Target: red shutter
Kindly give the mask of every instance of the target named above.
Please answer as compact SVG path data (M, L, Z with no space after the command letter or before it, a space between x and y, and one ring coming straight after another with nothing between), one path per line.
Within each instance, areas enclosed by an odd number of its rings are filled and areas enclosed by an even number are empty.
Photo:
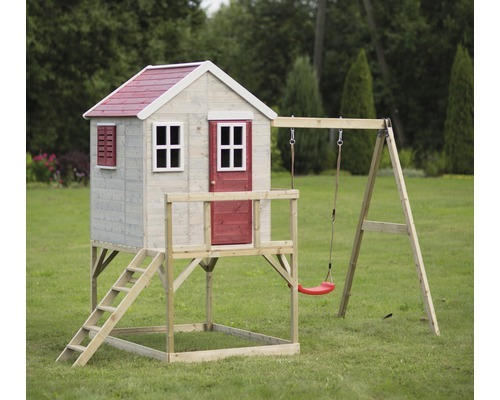
M113 167L116 166L116 126L99 125L97 128L97 165L104 166L109 166Z

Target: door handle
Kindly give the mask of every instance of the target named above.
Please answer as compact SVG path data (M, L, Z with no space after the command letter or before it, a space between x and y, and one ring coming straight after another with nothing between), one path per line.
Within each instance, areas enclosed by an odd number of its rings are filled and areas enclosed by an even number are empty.
M209 183L211 183L211 185L215 185L216 181L215 183L215 180L213 180Z

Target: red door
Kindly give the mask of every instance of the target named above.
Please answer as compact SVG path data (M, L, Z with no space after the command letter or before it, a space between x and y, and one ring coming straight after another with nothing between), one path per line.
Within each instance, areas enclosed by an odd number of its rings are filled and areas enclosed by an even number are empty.
M209 147L209 188L211 192L252 191L252 142L251 121L209 121ZM212 244L243 244L252 242L252 212L251 201L221 201L212 203L211 214Z

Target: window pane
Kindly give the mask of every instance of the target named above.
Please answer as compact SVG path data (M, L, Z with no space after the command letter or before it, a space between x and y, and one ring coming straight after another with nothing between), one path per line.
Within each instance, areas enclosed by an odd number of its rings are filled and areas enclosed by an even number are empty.
M235 128L234 126L234 144L237 145L241 145L242 143L242 134L243 128L241 127L236 126Z
M156 129L156 144L159 145L166 145L166 127L164 126L157 126Z
M230 166L230 150L228 149L222 149L221 152L221 167L225 168L229 168Z
M155 165L159 168L165 168L167 165L167 158L166 160L167 154L167 150L165 149L157 149L157 165Z
M230 127L226 126L222 126L224 127L221 127L221 145L229 145L230 143Z
M234 149L234 167L236 168L240 168L243 166L243 162L242 158L243 154L242 155L243 151L242 149Z
M176 145L180 144L180 127L178 126L171 126L170 129L170 144L172 145Z
M170 167L172 168L176 168L180 167L180 149L171 149L170 152L170 163L171 163Z

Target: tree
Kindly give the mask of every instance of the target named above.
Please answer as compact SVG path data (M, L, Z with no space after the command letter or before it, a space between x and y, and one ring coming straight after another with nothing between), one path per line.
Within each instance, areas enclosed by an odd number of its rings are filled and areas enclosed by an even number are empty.
M307 57L299 57L295 61L287 79L283 101L280 110L281 115L288 116L292 115L310 117L321 117L323 113L322 103L318 87L318 83L316 74ZM319 173L322 170L327 147L327 134L322 130L295 129L295 172L304 174L311 172ZM278 136L278 146L281 152L283 164L289 170L291 156L289 142L289 129L280 129Z
M444 132L445 142L445 152L449 171L454 173L471 174L474 172L474 88L473 65L472 61L467 51L459 43L456 53L451 71L446 119Z
M341 102L341 109L340 113L342 117L351 118L376 118L373 94L372 83L372 77L366 55L365 50L361 49L358 54L357 58L351 66L346 76L343 91ZM360 130L349 130L344 136L344 145L342 149L343 165L344 168L354 174L366 174L369 169L373 150L374 138L373 132Z
M315 32L314 51L313 62L316 73L319 81L321 80L322 68L324 45L325 28L326 6L326 0L318 0L317 3L316 19Z
M146 65L182 61L186 61L186 38L205 23L206 17L200 5L202 0L78 0L27 0L27 148L33 153L41 151L61 153L75 148L86 152L89 146L88 123L81 117L84 112Z

